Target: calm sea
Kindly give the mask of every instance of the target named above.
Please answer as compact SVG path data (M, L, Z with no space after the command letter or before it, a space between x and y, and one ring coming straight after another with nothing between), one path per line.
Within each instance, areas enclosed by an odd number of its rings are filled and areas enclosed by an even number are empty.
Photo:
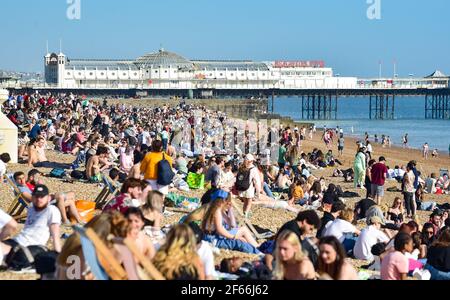
M381 139L382 134L390 136L394 145L398 145L402 143L402 136L408 132L410 147L419 148L427 141L430 146L430 150L435 148L448 155L450 140L450 120L433 120L425 119L425 108L424 99L420 97L409 97L401 98L397 97L395 105L395 120L369 120L369 98L342 98L338 100L338 120L320 120L314 121L318 129L326 126L329 128L340 126L346 135L353 135L361 137L368 131L372 141L375 134ZM301 99L295 98L277 98L275 101L275 112L281 115L290 117L297 121L301 121Z

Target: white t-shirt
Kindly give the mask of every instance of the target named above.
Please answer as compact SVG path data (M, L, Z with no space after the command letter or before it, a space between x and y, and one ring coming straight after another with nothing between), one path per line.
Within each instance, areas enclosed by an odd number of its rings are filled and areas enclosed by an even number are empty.
M6 165L1 159L0 162L0 179L3 178L3 177L6 173Z
M386 234L379 230L374 226L372 225L367 227L362 230L360 235L357 240L353 251L354 255L357 259L370 261L374 259L373 254L372 256L371 250L372 246L380 242L388 242L389 240Z
M344 234L348 233L352 233L356 232L357 228L349 222L341 219L337 219L330 224L325 233L323 236L335 236L341 243L343 242L345 238Z
M53 205L50 205L42 211L38 212L31 205L28 210L27 220L23 229L14 239L18 243L23 246L40 245L45 246L50 238L50 226L53 224L61 224L61 216L60 212L57 207Z
M148 146L150 146L149 142L150 138L150 133L147 131L143 131L139 136L140 142L141 140L142 144L144 144Z
M12 220L12 217L7 214L2 210L0 208L0 230L7 224Z
M212 248L208 242L202 241L200 247L197 251L197 255L198 254L204 266L205 272L205 276L210 276L214 278L218 277L217 276L215 269L214 261L214 257L213 253Z

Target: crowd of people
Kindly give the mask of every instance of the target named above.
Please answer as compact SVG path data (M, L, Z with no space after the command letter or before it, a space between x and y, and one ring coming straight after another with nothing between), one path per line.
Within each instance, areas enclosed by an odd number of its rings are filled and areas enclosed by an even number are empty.
M302 144L307 142L306 128L279 127L274 136L278 136L276 154L269 147L249 154L249 138L244 134L244 151L226 151L226 137L216 133L227 124L227 116L223 113L181 103L173 107L139 108L123 104L111 105L105 100L101 103L72 95L15 95L2 105L2 110L19 129L19 159L31 169L26 176L22 171L10 175L28 205L25 226L11 238L18 225L11 216L0 210L0 261L8 270L22 270L28 266L21 263L22 252L29 250L36 258L36 263L45 258L48 272L58 279L74 279L67 275L74 255L82 259L81 279L95 279L79 231L67 236L61 235L61 225L75 224L94 231L121 265L130 263L122 247L113 238L133 240L142 256L149 260L165 279L212 279L236 277L253 279L308 280L317 279L354 280L362 278L347 257L367 261L366 268L379 271L381 279L401 280L414 275L436 279L450 279L450 249L449 206L422 201L424 193L449 192L448 173L422 180L415 161L391 170L382 155L375 161L370 141L359 142L352 169L336 172L347 181L352 179L355 187L366 190L366 196L353 207L345 202L346 193L340 186L327 182L326 178L313 176L316 170L344 165L335 155L332 149L336 143L340 157L344 150L344 135L342 131L324 130L325 153L316 148L305 154ZM70 170L71 177L93 185L103 182L106 174L120 188L95 217L85 223L76 207L74 191L51 193L41 178L41 168ZM205 190L197 207L182 217L177 224L163 228L168 197L187 185L190 178L203 177ZM295 218L281 226L273 236L262 240L257 237L248 223L256 206L285 210L296 214ZM403 199L397 197L392 206L386 210L384 200L385 182L390 179L398 180ZM244 261L241 257L225 258L217 267L214 263L214 254L217 249L227 249L256 255L255 261ZM72 156L73 164L48 161L46 153L49 149ZM0 175L8 177L9 154L0 155ZM420 226L417 222L417 210L432 211L429 222ZM199 123L211 125L199 135L196 127ZM146 274L132 273L127 278L144 279ZM310 127L309 138L314 134L316 128ZM51 238L52 252L46 248ZM270 161L276 155L276 164Z

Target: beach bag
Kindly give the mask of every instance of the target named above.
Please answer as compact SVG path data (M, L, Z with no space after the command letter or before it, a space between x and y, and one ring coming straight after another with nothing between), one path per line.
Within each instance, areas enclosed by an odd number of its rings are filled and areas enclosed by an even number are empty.
M35 259L40 255L45 254L49 250L44 246L33 246L25 247L18 244L12 248L5 261L7 265L9 270L19 271L25 268L35 268Z
M186 180L189 187L189 188L194 189L202 189L204 188L205 180L205 176L204 174L200 174L189 172Z
M86 179L86 176L84 172L76 170L73 170L70 175L71 175L71 177L78 180L85 179Z
M64 169L56 168L52 170L49 175L51 176L49 177L58 178L64 178L66 175L66 173Z
M38 255L35 259L35 265L36 273L41 275L42 276L47 274L51 274L55 273L56 269L56 261L59 254L55 251L49 251Z
M236 182L235 186L237 191L244 191L248 190L251 184L250 181L250 175L251 169L246 169L244 170L239 170L237 175L236 178Z
M172 183L172 181L175 175L170 164L168 160L165 159L165 155L163 152L163 159L158 163L157 168L157 173L158 177L157 180L157 184L158 184L162 186L166 186Z
M345 191L345 193L344 191L340 197L347 198L352 198L359 197L359 194L355 192L347 191Z

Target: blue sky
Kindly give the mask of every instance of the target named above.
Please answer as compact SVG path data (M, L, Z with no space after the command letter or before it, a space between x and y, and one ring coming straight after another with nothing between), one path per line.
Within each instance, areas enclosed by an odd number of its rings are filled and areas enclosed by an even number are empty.
M162 44L165 49L193 59L218 59L289 60L322 59L342 76L378 76L378 62L383 60L383 75L393 75L393 61L397 60L399 76L426 75L437 69L450 74L450 17L450 0L381 0L381 20L368 20L366 13L368 7L367 0L284 0L271 1L235 0L220 1L210 0L167 0L163 1L147 0L81 0L81 20L69 20L66 15L67 0L0 0L1 22L0 69L27 71L42 71L47 39L51 50L59 51L59 38L63 39L63 52L71 58L135 58L146 53L156 51Z

